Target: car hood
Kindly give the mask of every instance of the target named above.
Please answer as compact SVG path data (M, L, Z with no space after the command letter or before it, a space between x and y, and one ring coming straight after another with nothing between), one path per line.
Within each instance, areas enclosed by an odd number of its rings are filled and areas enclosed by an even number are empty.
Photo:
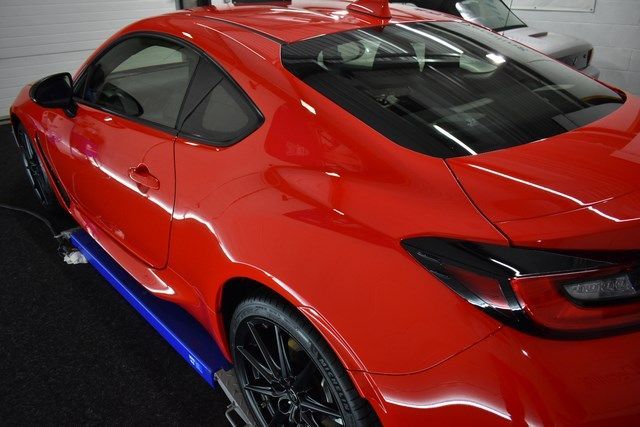
M509 38L539 51L549 56L556 58L562 58L568 56L585 52L592 48L591 44L583 40L570 36L546 31L531 27L521 27L503 31L501 34Z
M472 156L453 158L447 161L465 191L482 213L515 243L522 246L544 246L568 249L640 249L640 99L630 96L625 104L609 115L587 126L543 140L515 147ZM628 233L634 233L635 237L631 240Z

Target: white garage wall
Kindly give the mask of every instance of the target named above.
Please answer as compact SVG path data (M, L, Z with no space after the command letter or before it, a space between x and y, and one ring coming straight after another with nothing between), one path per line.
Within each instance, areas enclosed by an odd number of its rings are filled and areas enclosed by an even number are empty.
M594 12L596 0L569 0L571 1L563 0L510 0L512 10L552 10Z
M514 12L529 25L546 30L575 36L589 41L595 46L593 64L602 70L601 79L632 93L640 95L640 0L596 0L595 13L555 11L530 11L518 10ZM509 5L509 0L504 1Z
M176 0L0 0L0 119L8 115L9 107L21 87L27 83L53 73L67 71L74 72L92 51L111 35L124 26L143 17L164 13L175 9Z

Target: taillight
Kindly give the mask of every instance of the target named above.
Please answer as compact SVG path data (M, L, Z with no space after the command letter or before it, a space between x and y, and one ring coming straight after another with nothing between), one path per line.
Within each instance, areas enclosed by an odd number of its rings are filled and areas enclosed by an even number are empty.
M403 241L403 245L420 263L462 297L508 324L530 332L545 334L571 333L576 334L606 331L640 325L640 253L579 254L554 252L501 246L438 238L415 238Z

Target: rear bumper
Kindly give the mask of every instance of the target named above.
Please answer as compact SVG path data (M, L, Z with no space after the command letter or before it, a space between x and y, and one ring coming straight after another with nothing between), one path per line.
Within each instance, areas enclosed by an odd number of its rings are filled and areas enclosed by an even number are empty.
M592 426L631 425L640 418L640 332L599 339L580 341L561 341L536 338L503 326L502 329L465 351L430 369L412 375L370 375L385 406L378 411L384 426L419 425L456 425L460 424L487 425L526 424L535 425L588 425Z
M596 67L592 65L590 65L585 68L580 70L582 73L587 75L595 79L598 79L600 75L600 70Z

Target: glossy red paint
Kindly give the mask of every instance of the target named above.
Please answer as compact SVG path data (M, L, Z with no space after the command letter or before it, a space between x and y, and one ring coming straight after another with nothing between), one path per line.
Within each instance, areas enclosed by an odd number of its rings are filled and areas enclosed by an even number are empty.
M186 12L191 16L203 18L205 23L209 20L216 20L250 28L254 30L286 42L292 42L331 33L378 26L382 23L407 22L442 20L455 21L460 19L439 12L415 9L415 8L394 4L391 19L383 21L378 17L362 13L349 11L346 7L350 4L344 1L326 0L309 1L291 6L285 6L270 4L249 4L234 8L212 7L205 7Z
M636 425L638 420L638 392L640 388L640 355L637 350L638 333L587 341L566 341L535 339L505 327L443 363L417 374L401 376L371 375L371 381L377 385L389 421L384 425L395 426L440 424L461 425L471 422L478 426L523 425L587 425L591 426Z
M447 160L456 176L482 212L518 246L590 250L608 250L637 249L640 241L640 159L640 100L630 96L624 105L613 114L574 131L533 143L474 156Z
M623 108L595 124L551 139L497 152L446 161L419 154L392 143L284 70L280 62L280 45L274 38L289 42L332 32L380 25L380 19L346 10L348 2L319 2L298 6L257 5L217 10L213 7L175 13L134 23L111 38L95 54L120 37L138 31L164 33L198 46L219 64L253 100L264 117L264 123L241 142L227 148L212 147L82 104L76 117L37 106L23 89L12 108L12 118L21 122L33 138L37 137L71 201L69 211L92 236L145 287L160 297L178 303L205 325L229 357L222 303L223 288L239 278L251 279L273 290L291 302L317 327L343 362L361 393L372 403L384 425L444 424L454 421L493 424L512 422L607 425L640 417L640 334L577 341L548 340L516 332L472 306L424 270L399 244L404 237L439 236L502 245L513 244L551 248L640 249L639 143L640 101L630 96ZM450 19L443 15L393 6L391 22ZM135 183L130 170L140 166L159 181L159 186Z
M391 18L391 13L389 9L389 4L388 0L357 0L348 6L346 10L362 13L373 16L378 18L387 19Z

